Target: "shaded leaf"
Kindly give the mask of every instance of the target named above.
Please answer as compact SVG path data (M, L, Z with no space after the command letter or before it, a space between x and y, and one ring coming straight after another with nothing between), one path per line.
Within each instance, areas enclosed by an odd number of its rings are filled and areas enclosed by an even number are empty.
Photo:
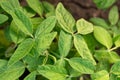
M73 57L75 58L67 59L67 60L72 68L81 73L82 74L93 74L95 69L95 67L92 62L86 59L82 59L78 57Z
M110 71L112 73L116 75L120 75L120 61L119 61L115 63L112 67Z
M95 26L94 29L94 36L98 42L105 46L106 48L110 49L112 47L112 43L113 44L111 35L108 33L108 31L101 27Z
M78 33L86 35L84 34L87 34L93 32L93 24L89 22L85 21L87 20L81 19L79 20L78 20L76 24L78 32Z
M60 67L52 65L45 65L43 66L39 66L37 70L39 73L40 74L49 79L50 80L66 80L67 75L67 71L62 67Z
M63 3L59 3L57 6L56 11L56 17L58 21L58 22L62 28L64 30L70 33L73 33L75 30L75 21L71 14L66 10L62 4Z
M87 59L91 60L95 65L96 63L87 45L85 41L81 35L75 35L74 38L74 43L75 47L77 50L79 54L83 59Z
M36 71L32 72L23 79L25 80L36 80Z
M32 48L34 44L34 40L30 38L29 38L25 40L18 46L18 47L10 59L8 63L9 66L12 65L24 57L29 53Z
M59 49L59 50L61 57L66 57L68 54L72 46L72 35L69 34L63 31L61 31L60 34L58 43Z

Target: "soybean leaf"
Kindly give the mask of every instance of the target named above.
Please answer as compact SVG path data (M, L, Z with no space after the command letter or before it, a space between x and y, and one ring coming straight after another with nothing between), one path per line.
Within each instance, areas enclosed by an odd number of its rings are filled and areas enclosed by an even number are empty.
M3 80L15 80L21 76L25 70L25 68L23 64L24 63L18 62L11 66L7 66L7 61L3 60L0 60L0 64L1 62L2 64L0 67L0 79Z
M118 76L114 74L110 74L110 80L116 80L120 80L120 79L118 79Z
M61 57L66 57L68 54L72 46L72 35L67 33L63 31L61 31L60 34L58 43L59 49L59 50Z
M16 26L14 21L12 21L9 28L9 35L11 39L13 42L18 44L19 43L25 39L25 34L20 31L17 26L17 24Z
M2 14L0 14L0 24L1 24L8 20L8 17L6 15Z
M114 38L114 42L116 47L120 47L120 35L119 35Z
M2 0L0 4L1 6L6 12L10 14L11 11L15 12L13 11L18 8L18 9L21 8L18 0L4 0L3 2Z
M39 66L37 70L39 73L40 74L49 79L50 80L66 80L67 74L67 72L65 68L57 66L51 65L42 65L44 66Z
M105 46L106 48L110 49L111 48L113 43L112 40L111 36L108 32L108 31L101 27L97 26L95 26L94 29L94 36L98 42Z
M100 51L96 51L94 57L95 55L95 57L98 61L105 60L110 62L108 63L114 63L120 60L120 59L119 55L115 52L111 51L112 52L109 52L105 50L98 50Z
M53 40L57 34L56 32L51 32L53 33L49 33L44 35L40 35L38 39L36 39L36 48L37 50L40 54L47 49L48 49Z
M95 67L92 62L86 59L82 59L78 57L73 57L75 58L67 59L67 60L72 68L81 73L82 74L93 74L95 69Z
M32 30L33 26L30 20L21 10L17 9L16 9L14 13L12 11L11 14L13 18L13 20L19 29L24 33L32 37L33 37L32 32L33 34L33 28Z
M91 75L92 80L109 80L109 74L106 70L102 70L102 71L97 72Z
M109 8L112 4L116 2L116 0L93 0L97 7L101 9L105 9Z
M55 26L56 22L56 18L54 16L50 16L52 17L49 17L45 20L39 25L35 34L35 37L38 38L39 36L40 35L51 32Z
M29 6L42 17L43 13L43 8L42 4L39 0L33 1L35 0L26 0Z
M103 27L107 29L109 28L109 26L105 20L101 18L95 17L97 18L90 18L90 20L94 25Z
M77 21L76 25L78 32L79 33L84 35L89 33L93 32L93 24L89 22L85 21L87 20L81 19Z
M87 45L85 41L81 35L74 35L74 43L75 47L77 50L79 54L83 59L87 59L91 60L95 65L96 63Z
M30 38L29 38L25 40L18 46L18 47L10 59L8 63L8 67L10 65L12 65L24 57L29 53L32 48L34 44L34 40Z
M119 20L119 16L118 7L117 6L113 6L110 11L109 14L109 18L108 16L109 20L110 24L111 22L111 25L115 25L118 21Z
M112 73L116 75L120 75L120 61L119 61L115 63L112 67L110 71Z
M70 33L73 33L75 30L75 21L71 14L66 10L62 4L63 3L59 3L57 6L56 11L56 17L58 21L58 22L62 28L64 30Z
M34 71L32 72L23 79L25 80L37 80L35 79L36 77L36 71Z

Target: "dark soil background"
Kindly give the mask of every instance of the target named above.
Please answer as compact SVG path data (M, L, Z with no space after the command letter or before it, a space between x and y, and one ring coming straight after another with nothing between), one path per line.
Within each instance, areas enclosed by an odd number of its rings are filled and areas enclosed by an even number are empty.
M92 0L44 0L47 1L56 6L58 3L58 2L62 2L66 9L68 9L71 14L72 12L72 16L73 15L75 19L83 18L88 20L89 18L94 17L100 17L106 19L107 19L108 13L110 8L106 10L101 10L96 7ZM120 0L116 0L118 1L114 4L112 5L117 5L119 8L119 13L120 11ZM26 1L25 3L26 0L20 0L20 1L22 5L26 5Z

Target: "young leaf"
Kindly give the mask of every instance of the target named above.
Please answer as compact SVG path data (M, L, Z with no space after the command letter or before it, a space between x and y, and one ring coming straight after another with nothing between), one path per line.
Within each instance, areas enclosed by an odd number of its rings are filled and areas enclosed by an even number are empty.
M84 35L92 32L93 30L93 24L90 24L92 23L85 21L87 20L81 19L79 20L78 20L76 24L78 32L79 33Z
M40 35L51 32L55 26L56 22L56 18L54 16L50 16L52 17L49 17L46 19L39 25L35 34L35 37L38 38L39 36Z
M37 50L40 54L47 49L48 49L51 43L57 34L56 32L51 32L53 33L49 33L44 35L40 35L38 39L36 39L36 46Z
M98 8L103 9L109 8L112 4L116 2L116 0L93 0L95 4L96 4Z
M28 76L23 79L25 80L36 80L36 71L32 72L28 75Z
M25 70L25 68L23 64L24 63L18 62L11 66L7 66L6 62L7 64L7 61L2 61L3 64L4 62L4 67L3 65L1 66L0 67L0 79L3 80L15 80L19 78L24 72ZM0 62L1 64L1 60Z
M49 79L50 80L66 80L67 74L67 72L65 68L57 66L51 65L45 65L43 66L39 66L37 70L39 73L40 74Z
M92 80L109 80L109 74L106 70L102 70L102 71L97 72L91 75Z
M105 20L101 18L95 17L97 18L90 18L90 20L94 25L103 27L107 29L109 28L109 26Z
M114 38L114 42L116 47L120 47L120 35L119 35Z
M35 11L42 17L43 13L43 9L42 2L41 4L39 0L34 0L36 1L32 0L26 0L29 6Z
M8 17L6 15L2 14L0 14L0 24L1 24L8 20Z
M88 48L88 47L85 41L81 35L75 35L74 38L74 43L75 47L80 55L83 59L87 59L91 60L95 65L96 63L89 49Z
M112 40L111 35L107 32L108 31L103 28L98 26L95 26L94 29L94 36L98 42L99 42L107 48L110 49L111 48L113 43Z
M64 30L70 33L73 33L75 29L75 21L71 14L66 10L62 4L63 3L59 3L57 6L56 11L56 17L58 21L58 22L62 28Z
M33 30L33 26L30 20L29 19L21 10L17 9L16 9L14 13L12 11L11 14L13 18L13 20L20 30L24 33L32 37L34 36L32 36Z
M112 67L110 71L112 73L116 75L120 75L120 61L119 61L115 63Z
M8 63L8 67L10 65L12 65L24 57L29 53L32 48L34 44L34 40L30 38L29 38L25 40L18 46L18 47L10 59Z
M11 11L15 12L14 11L17 7L19 10L20 6L19 1L17 0L4 0L3 2L2 0L0 4L1 6L6 12L10 14Z
M115 25L118 21L119 20L119 16L118 7L117 6L113 6L110 11L109 13L109 17L108 17L111 24L111 25Z
M68 54L72 46L72 35L70 35L70 34L63 31L61 31L60 34L58 43L59 49L59 50L61 57L66 57Z
M82 74L93 74L95 69L95 67L92 63L92 62L86 59L82 59L78 57L74 58L76 57L69 59L67 60L72 68L77 71L81 73Z

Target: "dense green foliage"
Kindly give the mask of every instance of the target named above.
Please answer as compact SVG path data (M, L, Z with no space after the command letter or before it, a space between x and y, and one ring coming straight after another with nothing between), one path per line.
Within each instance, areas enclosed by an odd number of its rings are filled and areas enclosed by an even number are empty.
M18 0L0 0L0 24L4 29L0 29L0 80L20 80L22 75L25 75L24 80L77 80L79 77L79 80L120 80L120 57L115 50L120 47L120 23L118 9L116 5L112 7L109 13L108 20L105 20L101 18L92 18L88 21L82 18L76 21L73 17L64 7L62 3L59 3L56 8L48 2L42 1L44 2L39 2L39 0L26 0L29 6L21 6ZM94 0L95 3L100 3L97 1L103 1L101 4L97 4L99 8L107 8L113 4L115 0ZM28 75L23 74L28 70ZM104 3L107 3L105 6ZM105 1L109 2L104 2Z

